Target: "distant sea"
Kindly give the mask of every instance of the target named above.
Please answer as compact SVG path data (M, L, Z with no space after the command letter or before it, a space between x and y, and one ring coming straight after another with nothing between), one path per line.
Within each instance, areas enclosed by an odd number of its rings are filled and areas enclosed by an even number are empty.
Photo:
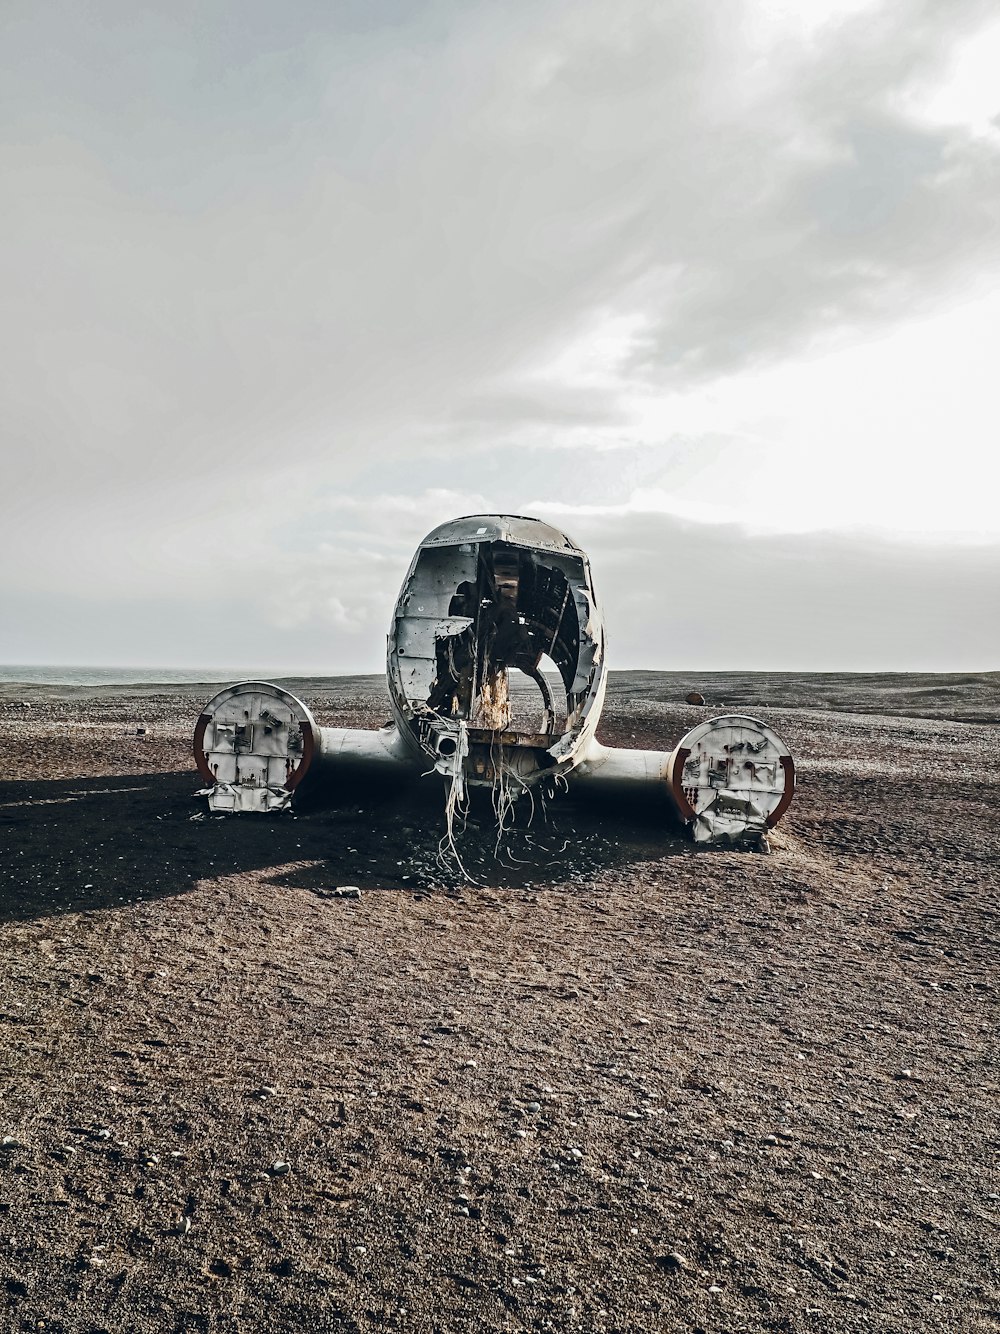
M190 670L173 668L97 667L89 666L0 665L0 683L17 683L47 685L120 685L147 684L224 683L250 679L250 674L236 670L232 671L213 669ZM272 679L267 675L253 679Z

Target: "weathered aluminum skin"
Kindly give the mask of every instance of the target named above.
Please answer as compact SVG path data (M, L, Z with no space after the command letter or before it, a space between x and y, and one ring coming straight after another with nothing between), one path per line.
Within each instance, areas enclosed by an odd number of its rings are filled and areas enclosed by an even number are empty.
M793 798L795 768L787 748L770 727L755 718L729 714L707 720L691 730L671 753L605 747L595 739L606 688L604 625L585 552L553 526L522 516L475 514L440 525L419 545L399 593L388 638L387 677L394 722L378 731L318 727L305 704L278 686L256 681L237 683L213 697L198 720L193 745L212 810L265 812L284 809L307 774L323 770L338 783L358 778L408 781L435 771L444 778L448 839L469 787L488 787L507 804L543 781L550 793L561 783L603 799L652 795L688 829L696 843L708 845L760 844ZM542 722L529 727L513 721L508 672L521 671L539 687ZM562 690L554 692L542 669L547 659L558 669Z
M569 770L593 737L606 689L604 625L586 554L568 537L547 523L522 516L476 515L453 520L434 529L418 547L397 599L388 637L387 673L393 717L408 745L445 775L471 786L489 786L497 781L499 768L519 788L531 787L545 777ZM516 736L499 719L482 719L487 685L514 668L536 676L541 656L549 656L560 670L566 697L547 733ZM522 635L506 658L483 646L490 635L499 638L498 626ZM463 664L453 666L454 690L441 689L449 660L459 646ZM459 699L464 684L468 699Z
M668 758L668 779L677 809L690 828L696 843L740 842L762 836L780 819L794 792L794 765L787 747L772 729L758 719L740 715L723 715L707 720L688 732Z
M234 684L220 692L205 707L196 727L194 741L195 759L200 772L209 785L207 792L210 808L215 811L275 811L288 805L292 792L308 770L315 750L318 730L308 707L288 692L269 683L251 681Z
M395 725L376 730L319 727L305 704L289 692L271 683L252 681L229 686L206 704L195 729L194 750L197 767L209 785L204 791L212 811L265 812L286 809L294 791L310 774L326 771L345 784L355 779L390 781L416 776L420 770Z

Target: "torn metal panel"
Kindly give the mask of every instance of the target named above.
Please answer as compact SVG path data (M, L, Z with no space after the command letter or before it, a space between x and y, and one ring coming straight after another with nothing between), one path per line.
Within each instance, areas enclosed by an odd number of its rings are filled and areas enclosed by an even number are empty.
M604 628L586 556L570 539L549 525L522 516L482 515L450 521L432 532L418 548L398 598L389 636L388 667L390 696L397 725L413 746L437 766L441 739L451 736L456 721L465 725L464 781L473 786L493 786L506 774L521 792L555 770L568 767L593 733L604 690ZM511 707L510 675L517 671L536 683L541 699L541 721L534 729L516 725ZM544 658L552 661L562 680L562 696L556 699L540 669Z

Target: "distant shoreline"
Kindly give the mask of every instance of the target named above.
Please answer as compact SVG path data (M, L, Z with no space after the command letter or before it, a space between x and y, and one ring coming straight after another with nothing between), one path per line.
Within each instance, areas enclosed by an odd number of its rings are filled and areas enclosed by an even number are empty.
M251 672L236 670L115 667L23 665L0 666L0 691L13 686L72 687L131 687L224 685L243 680L263 680L275 682L339 682L383 679L384 673L378 670L367 672ZM699 681L729 683L732 679L834 681L849 682L903 680L911 679L956 686L978 684L1000 686L1000 670L934 672L930 671L857 670L845 671L770 669L699 669L609 668L609 675L616 677L660 677L671 680L689 680L695 687Z
M623 716L679 706L690 711L685 698L693 690L704 696L709 713L740 712L762 717L790 710L815 710L859 715L907 717L993 725L1000 724L1000 672L961 673L685 671L619 670L610 671L606 720L619 710ZM61 699L75 710L86 709L87 702L117 698L122 701L183 698L192 715L225 684L248 677L235 673L220 678L209 672L112 669L33 669L33 680L24 669L0 668L0 711L5 719L29 716L26 704L35 710ZM354 675L274 675L269 677L332 718L339 718L355 697L362 696L383 717L389 716L385 674L374 672ZM511 683L517 695L536 689L532 683L515 675ZM701 716L702 705L691 716Z

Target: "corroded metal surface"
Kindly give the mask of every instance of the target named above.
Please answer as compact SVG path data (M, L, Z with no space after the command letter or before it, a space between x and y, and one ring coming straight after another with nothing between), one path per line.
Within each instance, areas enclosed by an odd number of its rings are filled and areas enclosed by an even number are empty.
M270 811L286 807L292 793L310 767L316 746L317 728L307 705L279 687L265 682L244 682L225 688L206 705L195 729L194 752L197 768L209 785L207 792L211 809L229 811Z
M606 688L604 625L587 555L553 526L524 516L474 515L450 521L433 530L416 550L397 599L388 636L387 677L393 721L379 731L317 727L306 705L279 687L261 682L243 682L220 693L206 707L196 727L195 755L213 810L266 811L283 809L308 772L324 769L345 783L358 776L382 780L436 774L445 781L446 846L456 855L452 829L472 787L490 789L500 830L515 800L537 787L549 794L570 785L602 799L648 795L664 803L699 844L759 843L788 806L794 787L794 767L786 746L767 725L751 717L724 715L698 724L671 753L606 747L595 739ZM535 686L535 713L528 718L510 690L510 673L518 673Z
M604 693L604 626L586 555L573 541L547 523L521 516L482 515L453 520L434 529L417 549L397 600L389 633L387 672L394 719L408 744L448 777L465 785L492 785L505 774L519 791L573 767L592 739ZM514 722L511 709L508 674L519 671L538 686L540 710L534 726ZM541 670L547 662L560 674L561 694L557 700Z
M668 781L680 816L689 826L696 842L737 842L760 837L779 820L793 797L794 786L794 765L787 747L772 729L758 719L740 715L723 715L705 721L687 733L672 753L668 763Z

